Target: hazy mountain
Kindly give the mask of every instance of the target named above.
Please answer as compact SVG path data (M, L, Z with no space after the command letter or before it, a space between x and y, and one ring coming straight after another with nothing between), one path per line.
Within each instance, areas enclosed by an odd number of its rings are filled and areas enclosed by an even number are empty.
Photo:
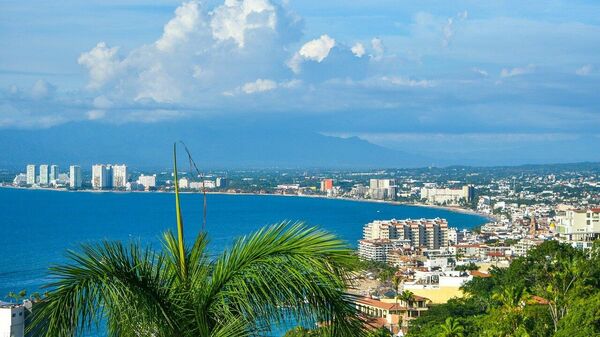
M99 162L116 163L126 163L133 167L145 168L170 166L172 143L181 139L186 143L198 164L207 168L326 167L411 167L427 165L427 159L378 146L357 138L344 139L322 135L315 131L282 129L277 127L212 125L179 122L148 124L127 124L119 125L84 122L66 124L47 129L27 130L1 130L0 135L0 165L6 167L19 167L29 163L56 163L63 166L74 163L86 166Z

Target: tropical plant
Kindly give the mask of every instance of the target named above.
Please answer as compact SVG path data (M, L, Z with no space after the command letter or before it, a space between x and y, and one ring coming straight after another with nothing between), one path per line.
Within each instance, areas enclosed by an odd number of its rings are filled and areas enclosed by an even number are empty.
M404 290L404 291L397 295L397 299L407 303L407 306L411 306L414 300L414 293L408 290Z
M464 328L460 323L459 321L452 317L448 317L445 321L443 325L441 325L441 329L442 331L439 335L439 337L463 337L464 335Z
M273 324L280 323L291 315L300 322L319 321L327 324L331 336L360 336L364 334L362 321L344 294L350 275L353 259L352 252L343 241L326 232L299 224L282 223L261 229L251 235L240 238L230 248L211 261L207 249L207 234L201 232L190 247L185 242L178 187L176 153L174 148L174 173L177 228L177 238L169 231L164 234L162 250L142 246L138 243L105 242L82 246L80 251L68 251L69 263L50 268L52 279L47 296L34 310L32 323L28 330L34 336L68 337L80 334L105 321L109 336L132 337L210 336L215 337L251 336L266 331Z

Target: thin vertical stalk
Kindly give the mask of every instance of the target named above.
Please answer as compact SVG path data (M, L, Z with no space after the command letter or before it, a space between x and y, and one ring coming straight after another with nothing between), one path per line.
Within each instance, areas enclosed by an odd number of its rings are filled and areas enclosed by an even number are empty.
M184 244L183 221L181 213L180 198L179 192L178 173L177 165L176 144L178 143L174 143L173 151L174 169L174 183L175 193L176 209L176 213L178 236L179 257L181 269L182 276L186 277L185 247Z

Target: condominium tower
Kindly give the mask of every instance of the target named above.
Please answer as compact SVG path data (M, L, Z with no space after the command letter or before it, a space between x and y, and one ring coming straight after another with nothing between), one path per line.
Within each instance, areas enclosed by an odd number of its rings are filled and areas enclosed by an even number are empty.
M27 179L26 178L27 185L34 185L36 182L36 166L31 164L29 165L27 165L27 169L26 173Z
M70 188L73 189L78 189L82 187L82 176L81 167L77 165L71 165L70 167L69 176Z
M40 171L39 180L39 184L42 185L48 185L49 183L49 166L46 164L42 164L44 165L40 165L39 173Z
M115 188L125 188L128 181L128 173L127 166L125 165L113 165L112 168L112 187Z
M92 177L91 181L92 185L92 188L97 189L103 189L110 188L112 184L112 174L111 176L112 171L110 165L97 164L92 166Z

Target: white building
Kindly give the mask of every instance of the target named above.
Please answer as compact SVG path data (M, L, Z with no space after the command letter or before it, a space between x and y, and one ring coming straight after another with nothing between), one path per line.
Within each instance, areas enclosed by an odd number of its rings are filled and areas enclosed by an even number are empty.
M27 179L27 185L34 185L36 182L36 169L35 165L30 165L32 164L28 165L27 166L27 171L26 169Z
M16 186L23 186L27 185L27 175L22 173L18 173L20 174L16 175L13 181L13 185Z
M189 179L184 177L185 178L180 178L178 184L179 182L179 188L183 189L187 189L190 188L190 183Z
M92 178L91 180L92 188L97 189L105 189L111 187L112 179L112 170L110 166L111 165L97 164L92 166Z
M592 208L590 209L568 209L557 216L557 221L556 228L561 241L570 243L577 248L590 248L593 242L594 241L600 238L600 208Z
M386 200L384 199L391 200L396 200L397 191L397 187L394 179L370 179L369 190L369 195L371 199Z
M25 309L23 305L17 304L12 303L0 302L0 337L24 337L25 319Z
M456 205L460 203L460 201L469 202L473 200L474 194L474 187L471 185L464 185L461 189L439 188L433 188L425 187L421 188L420 195L421 199L425 199L427 203L434 204L439 204Z
M216 187L223 188L225 188L229 186L229 180L230 179L226 178L217 177L216 180Z
M115 188L125 188L128 181L128 170L126 165L113 165L112 168L112 187Z
M50 167L49 180L50 182L55 181L57 181L59 177L59 169L58 165L51 165Z
M143 174L138 177L137 183L143 186L146 190L153 189L156 187L156 175L154 175L148 176Z
M49 180L49 166L46 164L42 164L44 165L40 165L39 172L40 170L39 180L39 184L42 185L48 185L50 181Z
M77 165L72 165L70 166L69 175L69 184L71 189L78 189L82 187L82 176L81 167Z

